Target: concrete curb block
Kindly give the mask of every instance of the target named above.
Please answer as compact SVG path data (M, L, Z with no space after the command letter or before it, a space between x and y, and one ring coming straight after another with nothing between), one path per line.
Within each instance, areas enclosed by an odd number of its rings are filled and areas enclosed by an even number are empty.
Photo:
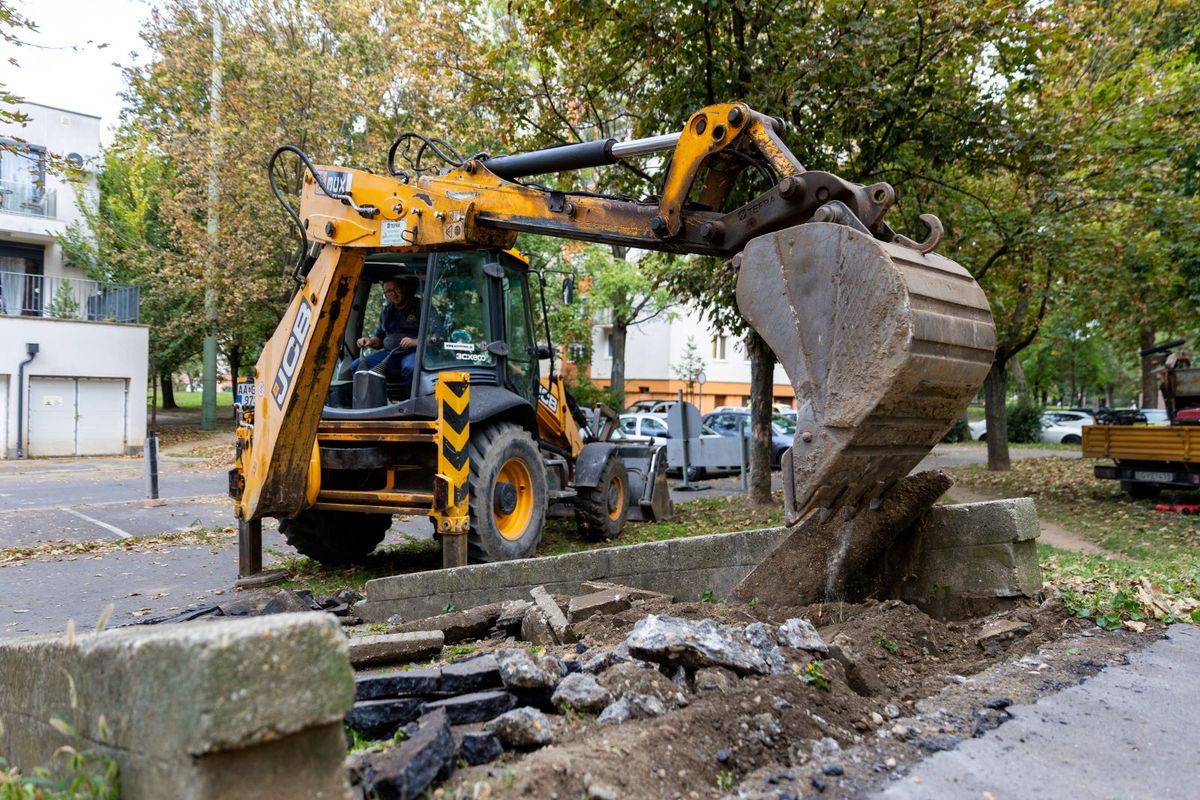
M770 528L599 549L544 558L476 565L373 579L365 585L366 600L355 605L355 613L369 621L383 621L396 614L406 621L439 615L447 604L465 608L514 599L527 599L530 589L543 585L549 593L575 594L586 581L603 580L676 596L676 600L697 600L703 592L711 590L716 597L726 597L747 572L762 559L788 531L784 528Z
M697 600L707 590L720 599L728 597L738 582L789 533L787 528L768 528L606 548L551 557L476 565L373 579L365 585L366 600L354 606L357 614L367 621L384 621L395 615L406 621L436 616L448 605L465 608L529 597L529 591L540 585L551 593L578 594L586 581L601 580L672 595L679 601ZM933 507L916 527L914 540L907 543L907 558L919 553L922 562L941 550L956 557L992 556L993 545L1006 545L1010 561L1019 565L992 595L1008 596L1040 588L1034 546L1039 530L1036 510L1030 497L977 503ZM953 594L980 592L979 571L961 576L970 585L954 586L955 573L937 569L938 592Z
M64 744L91 748L117 759L123 798L211 798L300 796L338 798L347 796L342 719L353 702L354 684L346 639L336 619L326 614L294 613L247 619L124 629L78 635L70 642L62 635L29 637L0 643L0 750L11 763L28 769L50 763L55 749ZM53 716L65 720L79 732L83 742L69 742L48 723ZM110 733L105 740L98 733L102 715Z

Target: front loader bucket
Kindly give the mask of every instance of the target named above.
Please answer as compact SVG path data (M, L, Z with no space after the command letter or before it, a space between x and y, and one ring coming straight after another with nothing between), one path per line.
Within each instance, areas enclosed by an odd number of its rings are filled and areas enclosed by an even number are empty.
M952 260L894 244L886 244L848 226L815 221L751 239L741 255L736 297L742 314L769 345L788 374L800 404L793 447L782 468L786 505L785 524L793 525L814 509L826 516L839 509L877 508L894 485L917 465L963 413L989 371L995 352L995 329L986 296L968 272Z
M669 520L673 514L673 505L671 501L666 476L667 462L665 445L619 445L618 451L627 469L630 498L627 520L650 522Z

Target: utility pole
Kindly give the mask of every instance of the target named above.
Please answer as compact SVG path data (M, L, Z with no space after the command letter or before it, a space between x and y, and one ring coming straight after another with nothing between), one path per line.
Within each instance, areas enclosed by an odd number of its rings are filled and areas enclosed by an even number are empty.
M205 335L203 351L203 385L201 431L214 431L216 426L217 341L215 336L217 310L213 271L216 267L219 242L219 197L218 174L220 111L222 84L221 56L223 31L219 4L215 4L212 13L212 62L210 84L210 158L208 170L207 207L208 261L204 301Z

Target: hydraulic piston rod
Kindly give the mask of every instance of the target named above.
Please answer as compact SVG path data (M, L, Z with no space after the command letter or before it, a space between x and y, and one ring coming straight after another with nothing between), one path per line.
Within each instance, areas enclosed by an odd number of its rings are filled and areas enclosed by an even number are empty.
M502 178L510 180L531 175L545 174L614 164L621 159L657 152L672 150L680 138L679 132L621 142L611 139L565 145L525 153L497 156L486 160L485 164L489 171Z

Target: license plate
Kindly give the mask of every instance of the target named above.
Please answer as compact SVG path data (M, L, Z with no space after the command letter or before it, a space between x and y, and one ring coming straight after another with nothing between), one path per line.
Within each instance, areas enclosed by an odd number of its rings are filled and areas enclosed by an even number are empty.
M1156 482L1172 482L1176 479L1174 472L1144 471L1139 470L1134 472L1134 478L1139 481Z

